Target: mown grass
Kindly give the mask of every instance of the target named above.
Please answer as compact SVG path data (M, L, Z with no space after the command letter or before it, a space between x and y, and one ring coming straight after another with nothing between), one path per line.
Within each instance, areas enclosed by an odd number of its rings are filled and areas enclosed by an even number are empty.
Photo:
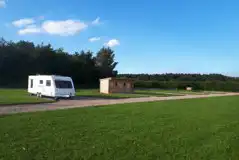
M26 90L20 89L0 89L0 105L4 105L21 104L36 103L49 102L53 102L53 100L49 99L42 98L38 98L35 96L29 96L29 95Z
M4 105L21 104L39 103L48 102L54 102L54 100L53 99L39 98L35 97L37 96L29 96L26 89L0 89L0 105ZM158 96L172 96L167 94L161 93L156 93L144 91L145 92L140 92L136 90L135 93L128 93L130 94L124 93L106 94L102 94L96 89L78 89L76 93L76 96L83 97L87 97L106 98L135 98L139 97Z
M93 97L110 98L133 98L142 97L157 96L161 97L168 96L173 96L163 93L158 93L148 90L141 91L139 90L135 90L134 93L120 93L104 94L100 93L98 89L77 89L76 91L76 95L82 97ZM176 97L176 94L172 94L175 95Z
M161 94L165 94L180 95L192 95L207 94L214 94L219 92L211 91L195 91L197 90L193 91L179 90L174 89L176 90L174 90L154 89L146 89L144 90L137 90L138 93L142 93L146 91L146 92L150 93ZM219 93L224 93L222 92L221 92Z
M196 160L199 159L210 159L221 160L230 159L234 160L239 159L239 108L238 106L239 100L238 96L228 97L168 101L114 105L109 106L41 112L20 114L4 116L0 117L0 159L12 160L13 159L98 159L106 160L119 159L125 159L129 160L136 159L153 159L171 160L190 159Z

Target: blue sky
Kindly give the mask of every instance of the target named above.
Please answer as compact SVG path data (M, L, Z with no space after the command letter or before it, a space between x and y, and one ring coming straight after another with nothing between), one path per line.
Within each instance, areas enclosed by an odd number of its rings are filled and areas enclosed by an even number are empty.
M106 0L72 0L68 1L64 0L0 0L0 35L9 40L28 40L37 43L45 42L50 43L55 47L62 47L67 51L71 52L78 51L82 49L89 49L95 52L104 45L112 47L116 54L116 60L120 62L117 68L120 73L195 73L220 73L233 76L239 76L239 0L179 0L154 0L150 1L142 0L133 1L123 0L118 1Z

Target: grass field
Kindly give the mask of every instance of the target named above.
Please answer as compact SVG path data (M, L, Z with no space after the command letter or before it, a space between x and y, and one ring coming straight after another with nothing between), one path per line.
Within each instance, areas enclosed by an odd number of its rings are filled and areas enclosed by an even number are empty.
M35 96L29 96L29 95L26 90L22 89L0 89L0 105L19 104L35 103L48 102L52 102L54 101L50 99L38 98ZM157 96L161 96L159 97L166 96L172 96L164 93L156 93L144 91L144 93L139 91L137 91L133 94L112 94L106 95L108 94L102 94L96 89L78 89L76 93L77 96L86 97L93 97L112 98L134 98L138 97Z
M238 106L239 100L238 96L228 97L183 100L165 101L157 102L139 103L98 107L41 112L2 116L0 118L0 159L8 160L17 159L100 159L104 160L121 159L133 160L134 159L153 159L171 160L190 159L194 160L201 159L207 159L223 160L230 159L235 160L239 159L239 108Z
M76 94L77 96L88 97L95 97L112 98L133 98L142 97L157 96L161 97L168 96L173 96L162 92L155 92L148 90L140 91L142 90L135 90L134 93L122 93L106 94L101 94L98 89L77 89L77 93ZM177 96L177 94L175 93L172 95Z
M221 93L223 92L209 91L194 91L178 90L169 90L157 89L159 90L155 89L147 89L146 92L151 93L160 94L169 94L184 95L191 95L206 94L210 94ZM137 90L138 93L142 93L145 92L144 90Z
M20 89L0 89L0 105L13 104L18 104L35 103L48 102L52 102L53 100L41 98L37 98L36 96L29 96L29 95L26 90Z
M184 91L178 90L180 91L174 90L135 90L135 92L131 94L125 94L121 93L117 94L101 94L98 89L77 89L76 95L79 96L84 97L88 97L107 98L132 98L143 97L156 96L160 97L169 96L175 96L187 94L205 94L201 92L192 92ZM46 99L38 98L35 96L29 96L26 90L22 89L0 89L0 105L13 104L20 104L35 103L48 102L52 102L54 101L50 99Z

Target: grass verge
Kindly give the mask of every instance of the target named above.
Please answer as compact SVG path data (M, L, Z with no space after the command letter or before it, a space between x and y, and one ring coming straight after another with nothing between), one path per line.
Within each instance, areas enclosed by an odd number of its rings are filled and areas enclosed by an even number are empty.
M134 93L118 93L108 94L104 94L100 93L98 89L78 89L76 93L77 96L84 97L91 97L108 98L136 98L143 97L156 96L160 97L171 96L177 96L177 94L171 94L171 95L164 93L159 93L148 90L142 90L144 91L136 90L135 89Z
M54 100L50 99L43 98L39 98L35 96L29 96L29 95L26 90L22 89L0 89L0 105L6 105L25 104L30 104L41 103L54 102ZM80 89L76 91L76 96L85 97L105 98L119 99L122 98L136 98L140 97L157 96L169 96L168 94L160 93L147 92L147 91L142 92L136 91L135 93L129 94L125 93L106 94L102 94L96 89Z
M24 104L31 104L40 103L53 102L53 100L49 99L42 98L38 98L35 96L29 96L29 95L26 90L20 89L0 89L0 105L7 105Z
M86 108L30 113L2 116L0 118L0 159L12 160L13 159L102 159L125 159L129 160L136 159L161 159L165 160L192 159L214 159L218 160L233 159L239 159L239 106L238 108L239 99L237 95L230 97L225 97L198 99L166 101L128 104Z

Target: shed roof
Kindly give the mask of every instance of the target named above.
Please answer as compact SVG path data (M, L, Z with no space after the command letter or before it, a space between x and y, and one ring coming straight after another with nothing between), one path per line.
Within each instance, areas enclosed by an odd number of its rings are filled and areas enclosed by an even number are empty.
M133 79L125 78L119 78L113 77L109 77L107 78L103 78L99 80L108 80L106 79L111 80L124 81L128 81L133 82L134 80Z

